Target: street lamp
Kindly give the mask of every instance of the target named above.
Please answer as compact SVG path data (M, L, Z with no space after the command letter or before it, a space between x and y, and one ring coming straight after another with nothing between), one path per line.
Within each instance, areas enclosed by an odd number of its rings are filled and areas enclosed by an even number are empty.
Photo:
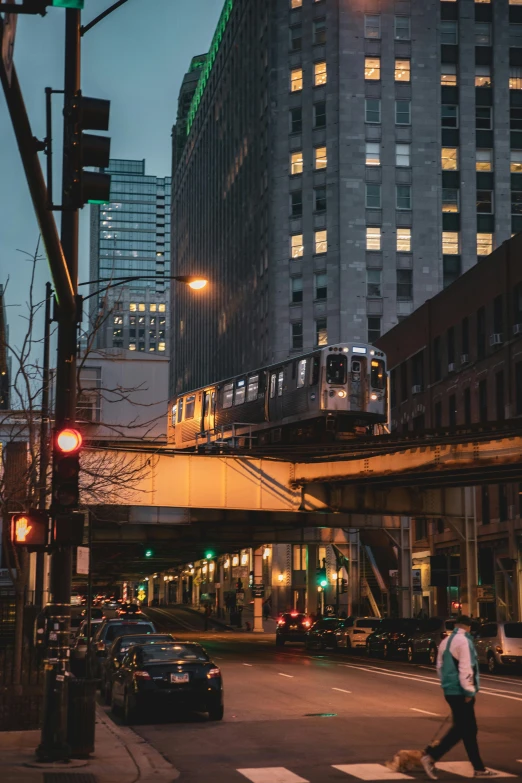
M158 282L162 282L168 280L172 280L183 283L193 290L200 290L207 286L209 281L203 275L187 275L167 276L145 275L136 275L134 276L103 278L79 283L79 286L107 283L106 286L84 297L84 301L109 289L137 281L146 280L153 280Z

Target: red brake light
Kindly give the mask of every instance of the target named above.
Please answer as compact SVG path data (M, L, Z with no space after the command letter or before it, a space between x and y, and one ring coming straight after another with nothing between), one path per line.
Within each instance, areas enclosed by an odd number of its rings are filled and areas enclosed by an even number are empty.
M151 679L150 675L147 671L143 671L137 670L139 671L134 672L133 678L136 680L138 679L149 680Z
M278 625L284 625L285 623L285 622L284 618L279 618L277 622L278 622Z
M221 673L219 668L215 667L216 668L212 668L208 671L207 676L209 678L213 678L220 677Z
M298 615L298 613L296 612L291 612L290 615L292 617L297 617Z

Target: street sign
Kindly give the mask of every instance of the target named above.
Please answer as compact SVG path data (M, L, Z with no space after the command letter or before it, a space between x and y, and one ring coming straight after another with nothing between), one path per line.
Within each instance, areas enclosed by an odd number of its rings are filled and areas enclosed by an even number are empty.
M76 573L86 575L89 573L89 547L77 546L77 562Z
M495 603L495 589L493 585L482 585L477 587L477 601L484 603Z
M2 53L2 59L4 66L8 83L11 87L13 62L14 44L15 40L16 28L18 14L5 13L3 20ZM7 0L8 3L14 4L14 0Z
M413 592L418 593L422 593L422 584L421 569L412 569L412 582Z
M244 603L244 598L245 596L244 591L237 591L236 596L236 600L237 606L242 606Z
M265 586L262 584L254 584L252 587L252 592L253 598L264 598L265 594Z

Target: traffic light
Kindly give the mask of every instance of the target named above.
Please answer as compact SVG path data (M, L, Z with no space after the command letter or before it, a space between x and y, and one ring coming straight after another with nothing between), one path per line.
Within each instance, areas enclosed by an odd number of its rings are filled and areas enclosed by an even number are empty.
M145 557L148 558L152 558L154 553L152 549L146 549L145 552Z
M43 551L48 543L48 538L49 518L46 512L32 509L28 512L14 513L10 513L11 521L11 541L14 546L26 547L31 551Z
M318 585L324 589L328 583L327 579L326 568L322 567L323 568L317 568L316 575L316 580Z
M82 96L81 91L77 91L67 112L68 119L65 143L67 162L65 171L66 183L66 208L79 209L86 203L102 204L110 201L110 175L101 172L85 171L86 167L106 168L109 164L110 154L110 138L83 132L87 129L107 131L109 127L110 101Z
M55 7L67 8L80 10L84 8L84 0L52 0L52 6Z
M78 430L71 428L65 428L54 433L53 440L53 464L52 503L51 507L53 515L75 511L79 504L79 483L80 461L80 451L82 443L82 435Z
M205 554L205 559L209 560L214 558L215 557L215 553L211 550L207 550Z

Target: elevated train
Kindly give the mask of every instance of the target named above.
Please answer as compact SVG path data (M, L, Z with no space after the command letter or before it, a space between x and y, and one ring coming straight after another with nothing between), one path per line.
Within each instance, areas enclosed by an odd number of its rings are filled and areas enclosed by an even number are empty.
M362 343L343 343L319 348L309 353L178 395L169 403L168 424L168 444L179 450L193 450L206 444L228 442L243 446L266 446L272 444L315 444L341 442L362 434L372 434L376 425L386 424L388 416L388 389L385 354L370 345Z

